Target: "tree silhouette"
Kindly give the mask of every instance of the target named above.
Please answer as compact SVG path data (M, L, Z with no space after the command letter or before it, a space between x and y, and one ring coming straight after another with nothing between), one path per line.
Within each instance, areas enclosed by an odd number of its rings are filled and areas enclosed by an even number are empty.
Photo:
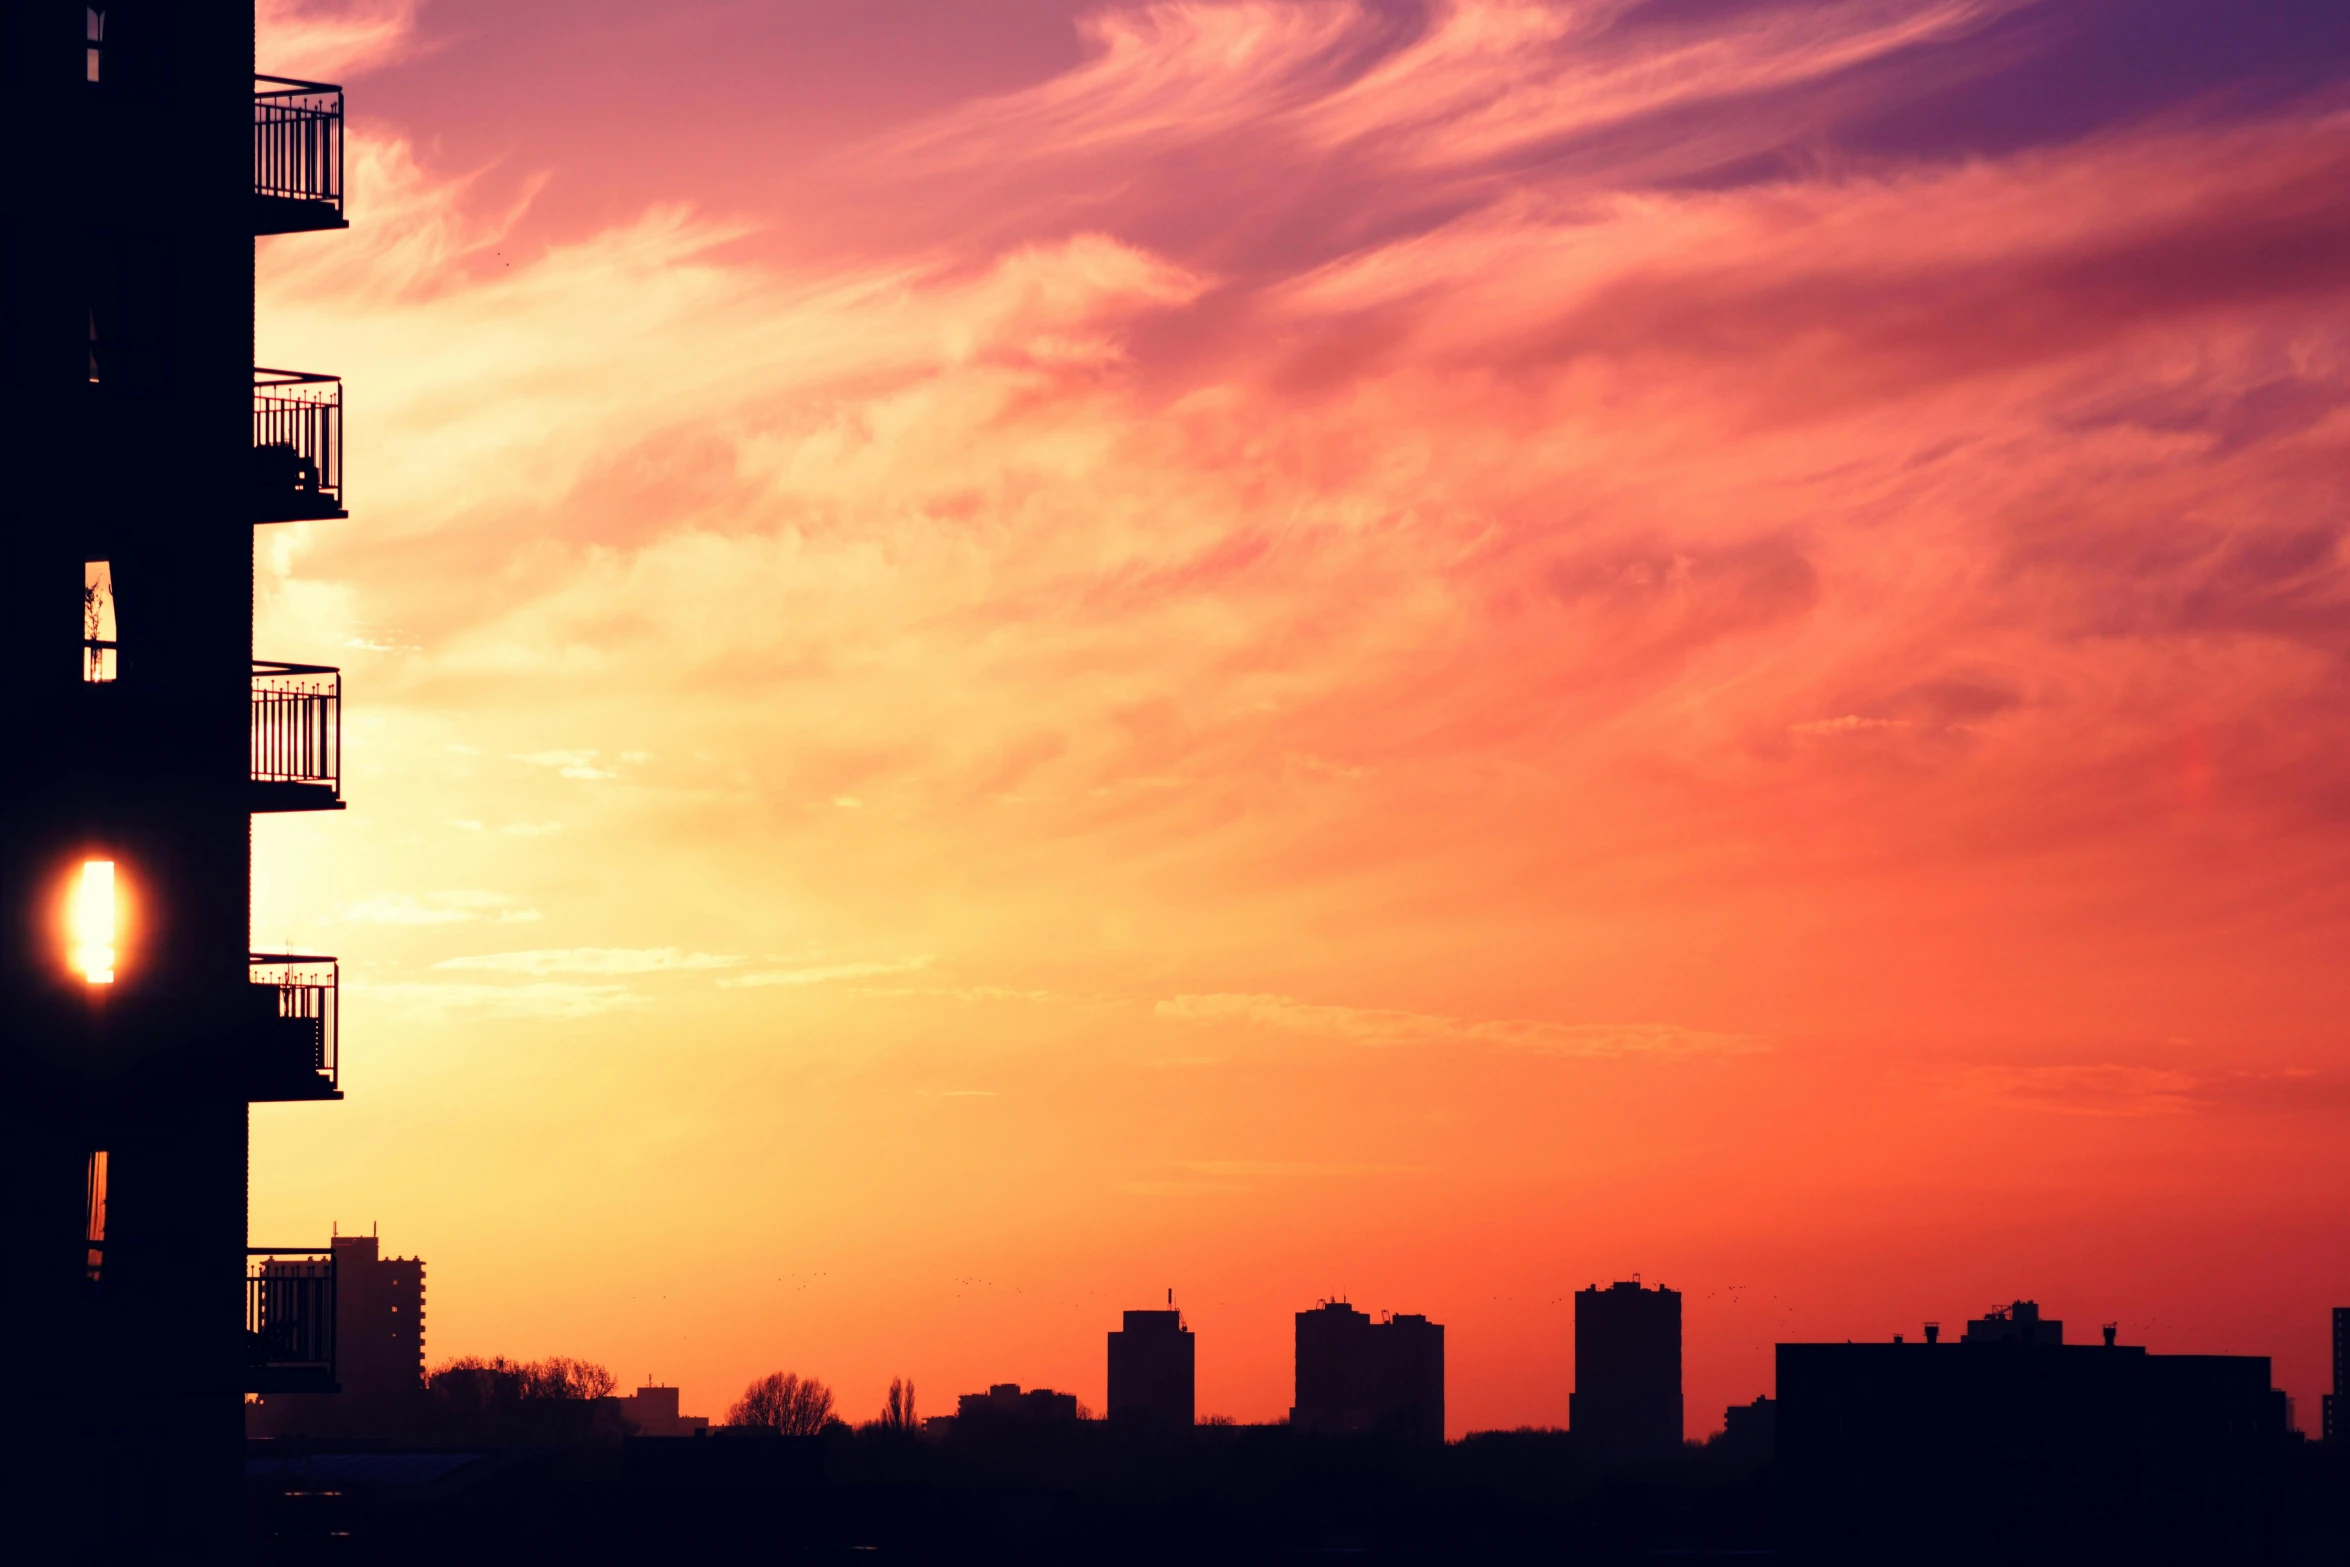
M439 1436L454 1440L502 1442L563 1442L587 1438L618 1419L616 1411L604 1403L617 1384L611 1371L595 1363L559 1356L535 1362L468 1356L445 1362L428 1376L425 1396L427 1420Z
M524 1398L587 1400L613 1396L617 1385L614 1373L600 1364L556 1355L525 1366Z
M877 1424L883 1430L899 1432L911 1432L917 1425L915 1386L912 1379L893 1379L889 1388L884 1407Z
M812 1435L820 1432L833 1416L833 1393L819 1381L779 1371L754 1381L727 1413L725 1424L738 1427L762 1427L793 1435Z

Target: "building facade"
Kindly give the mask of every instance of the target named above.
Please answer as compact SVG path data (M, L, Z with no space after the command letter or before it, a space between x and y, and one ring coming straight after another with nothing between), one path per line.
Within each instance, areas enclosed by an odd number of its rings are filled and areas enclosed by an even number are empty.
M334 1236L329 1244L334 1284L336 1392L273 1392L246 1406L248 1436L405 1437L417 1426L425 1383L425 1266L419 1257L382 1257L377 1236ZM262 1263L265 1278L315 1264L279 1259Z
M1777 1345L1777 1484L1786 1560L1822 1564L1900 1562L1924 1567L1991 1562L2246 1564L2281 1560L2281 1477L2287 1413L2265 1357L2159 1356L2113 1342L2068 1347L2044 1338L1969 1336L1961 1341Z
M1343 1301L1327 1301L1296 1315L1295 1398L1289 1423L1299 1430L1329 1433L1380 1433L1420 1440L1444 1440L1444 1328L1421 1315L1393 1315L1377 1321Z
M1575 1384L1570 1396L1570 1424L1579 1450L1592 1462L1606 1464L1668 1457L1680 1450L1684 1428L1681 1295L1664 1287L1647 1288L1636 1279L1583 1289L1575 1295Z
M1196 1418L1195 1339L1177 1310L1124 1311L1122 1328L1107 1333L1108 1382L1107 1415L1112 1422L1149 1424L1188 1429Z
M0 532L0 718L12 740L0 757L0 1208L0 1321L21 1357L0 1401L0 1561L217 1563L238 1554L244 1395L334 1385L334 1259L323 1245L248 1255L248 1105L339 1098L333 960L249 951L252 814L339 807L339 676L331 669L257 661L252 645L254 525L340 516L340 390L332 380L259 370L252 364L254 247L257 236L342 227L340 90L255 76L253 6L225 0L15 1L0 16L0 115L8 116L8 215L0 221L0 374L9 385Z

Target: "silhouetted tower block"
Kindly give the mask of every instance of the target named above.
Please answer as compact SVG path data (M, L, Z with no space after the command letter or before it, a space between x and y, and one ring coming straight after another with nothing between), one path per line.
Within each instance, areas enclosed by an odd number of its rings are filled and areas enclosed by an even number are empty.
M418 1404L425 1380L425 1267L419 1258L382 1258L376 1236L333 1237L329 1254L334 1285L335 1368L339 1392L273 1392L246 1408L246 1429L249 1436L396 1437L408 1435L420 1414ZM319 1262L275 1259L261 1265L268 1277L322 1267Z
M1377 1322L1343 1302L1330 1301L1296 1315L1295 1403L1291 1413L1291 1425L1305 1431L1348 1433L1378 1432L1441 1442L1444 1432L1444 1368L1443 1327L1420 1315L1397 1315Z
M0 1562L222 1562L238 1555L243 1392L333 1385L334 1269L324 1246L247 1258L247 1115L251 1101L337 1098L334 963L249 953L251 812L337 805L335 673L254 661L252 639L254 523L340 514L340 409L333 381L256 373L251 361L255 235L340 225L340 90L253 76L254 7L225 0L19 0L0 11L7 222L0 252L0 474L0 960L0 1335L20 1350L0 1397Z
M1108 1332L1108 1417L1111 1421L1188 1428L1195 1420L1195 1338L1176 1310L1125 1311L1122 1329Z
M2161 1356L2113 1343L2065 1346L2046 1333L1988 1331L1956 1342L1777 1345L1779 1506L1785 1559L1795 1563L1905 1563L1921 1567L1998 1562L2243 1564L2281 1561L2280 1481L2287 1412L2265 1357ZM1983 1320L2015 1322L2013 1308Z
M1583 1453L1598 1464L1664 1457L1677 1453L1683 1440L1682 1339L1681 1295L1665 1287L1645 1288L1636 1280L1586 1288L1575 1295L1575 1387L1570 1396L1570 1426Z
M2331 1314L2332 1338L2332 1391L2324 1396L2321 1403L2322 1439L2330 1444L2344 1435L2341 1423L2346 1407L2344 1399L2350 1388L2345 1386L2345 1375L2350 1372L2350 1307L2335 1307Z
M394 1402L413 1395L423 1388L425 1356L425 1267L419 1258L382 1258L376 1236L336 1237L331 1242L337 1277L337 1369L343 1398Z

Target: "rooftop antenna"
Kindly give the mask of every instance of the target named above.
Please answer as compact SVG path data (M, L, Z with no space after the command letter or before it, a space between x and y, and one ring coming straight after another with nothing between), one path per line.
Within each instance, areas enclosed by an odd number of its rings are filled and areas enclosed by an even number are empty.
M1167 1301L1169 1306L1172 1307L1174 1303L1174 1292L1170 1286L1167 1291Z

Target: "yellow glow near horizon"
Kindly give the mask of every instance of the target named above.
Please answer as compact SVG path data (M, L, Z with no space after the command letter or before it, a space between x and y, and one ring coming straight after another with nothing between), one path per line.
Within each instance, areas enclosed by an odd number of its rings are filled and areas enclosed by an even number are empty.
M115 863L109 859L84 861L71 905L72 964L91 985L113 983L117 956L117 904Z

